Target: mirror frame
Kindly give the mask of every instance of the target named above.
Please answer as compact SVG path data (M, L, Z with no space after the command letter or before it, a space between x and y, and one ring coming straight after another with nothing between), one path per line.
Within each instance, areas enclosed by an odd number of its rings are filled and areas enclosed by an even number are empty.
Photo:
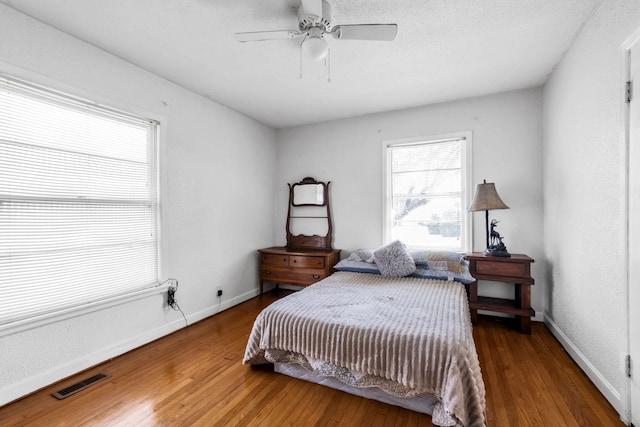
M332 224L328 189L330 182L325 183L318 181L311 177L306 177L298 183L289 184L289 205L287 215L286 230L287 248L294 249L332 249ZM325 218L328 226L327 234L323 236L313 235L293 235L291 232L291 220L294 218L305 218L305 216L296 217L292 213L292 208L304 206L320 208L324 207L325 214L321 216L307 216L307 218ZM314 204L304 203L296 204L294 200L294 188L302 185L311 185L322 186L323 199L322 204Z
M323 182L319 182L314 179L315 178L307 177L298 183L294 183L291 187L292 196L291 200L291 204L296 207L301 206L325 206L327 202L327 185ZM313 186L317 188L321 188L322 200L320 203L296 203L296 190L297 186L300 189L306 186Z

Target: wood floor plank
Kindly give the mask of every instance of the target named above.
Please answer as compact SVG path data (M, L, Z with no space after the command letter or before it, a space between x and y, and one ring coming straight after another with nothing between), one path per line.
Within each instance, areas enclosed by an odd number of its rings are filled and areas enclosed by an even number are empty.
M260 310L278 298L272 292L239 305L38 392L0 408L0 425L5 426L273 426L432 426L430 418L422 414L362 398L276 373L269 365L253 367L240 364L251 327ZM474 327L474 336L487 393L487 426L492 427L533 426L623 426L617 413L563 349L544 325L533 322L531 335L520 334L504 319L480 316L478 325ZM102 371L110 373L112 377L61 401L50 396L51 392Z

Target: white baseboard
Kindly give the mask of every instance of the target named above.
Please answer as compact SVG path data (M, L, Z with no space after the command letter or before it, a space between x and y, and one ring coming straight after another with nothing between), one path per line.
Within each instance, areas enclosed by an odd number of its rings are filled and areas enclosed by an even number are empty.
M585 373L607 400L612 404L619 414L623 414L621 396L618 390L609 382L602 375L579 349L548 315L544 315L544 322L552 333L561 344L567 352Z

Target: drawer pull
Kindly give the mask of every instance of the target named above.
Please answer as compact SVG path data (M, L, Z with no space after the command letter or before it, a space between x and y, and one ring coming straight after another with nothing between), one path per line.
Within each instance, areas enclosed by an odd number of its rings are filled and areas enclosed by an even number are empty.
M313 277L315 279L320 279L320 275L316 274L314 274Z
M273 273L271 271L267 270L265 270L265 274L267 275L271 275Z

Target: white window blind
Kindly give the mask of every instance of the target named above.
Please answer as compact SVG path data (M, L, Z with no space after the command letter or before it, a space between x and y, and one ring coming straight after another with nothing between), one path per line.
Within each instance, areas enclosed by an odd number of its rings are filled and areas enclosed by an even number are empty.
M453 138L392 143L386 145L387 166L386 229L386 241L399 239L409 246L460 251L467 251L469 246L468 217L466 210L468 186L467 182L470 165L467 158L467 146L468 142L466 136Z
M103 107L0 76L0 284L2 304L0 325L70 309L157 285L158 281L158 211L156 153L158 124L154 121L132 117Z

